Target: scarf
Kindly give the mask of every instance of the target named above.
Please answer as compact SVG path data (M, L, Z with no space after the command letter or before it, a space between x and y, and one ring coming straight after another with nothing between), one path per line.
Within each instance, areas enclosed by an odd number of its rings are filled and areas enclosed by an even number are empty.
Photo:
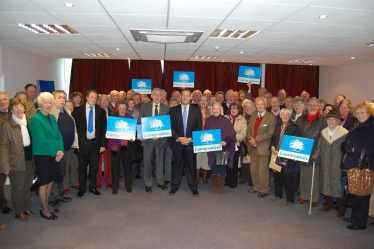
M31 143L30 136L27 127L27 122L25 114L23 114L23 118L22 119L18 119L13 113L12 116L12 117L15 122L21 127L21 131L23 142L23 146L26 147L30 145Z
M309 124L320 115L320 111L318 110L316 114L312 116L311 116L308 111L306 114L307 120L308 120L308 124Z
M237 117L239 116L237 115L231 115L232 118L235 123Z

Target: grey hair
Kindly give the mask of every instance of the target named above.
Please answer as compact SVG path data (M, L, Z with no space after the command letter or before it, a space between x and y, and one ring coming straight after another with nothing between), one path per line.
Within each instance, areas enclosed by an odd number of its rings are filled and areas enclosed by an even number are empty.
M255 104L256 103L251 100L248 100L244 107L244 108L248 106L250 106L254 109L252 110L256 110Z
M291 115L292 114L292 110L288 108L284 108L280 110L280 116L282 114L286 114Z
M159 88L155 88L153 89L152 90L151 94L154 94L155 91L161 91L161 94L163 89Z
M298 104L301 104L304 108L305 106L305 102L301 99L297 99L293 101L293 107Z
M265 97L257 97L255 100L256 105L258 103L256 102L260 99L263 99L265 103L265 107L267 105L267 101Z
M212 104L212 109L214 106L218 106L222 107L221 103L219 102L215 102Z
M8 95L4 92L0 91L0 95L6 95L7 98L9 98Z
M48 92L41 92L37 98L37 102L39 106L40 106L45 99L50 99L52 104L54 102L54 98L52 94Z
M308 101L307 100L307 104L311 101L316 101L318 106L319 104L319 99L315 97L310 97Z

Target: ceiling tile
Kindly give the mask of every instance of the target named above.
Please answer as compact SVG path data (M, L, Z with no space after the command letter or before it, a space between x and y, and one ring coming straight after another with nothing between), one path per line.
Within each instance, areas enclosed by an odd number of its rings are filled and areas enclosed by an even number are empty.
M279 23L279 21L265 20L257 20L239 19L229 18L225 20L224 21L224 22L220 24L219 29L223 29L236 30L236 29L241 30L246 30L261 31L266 30L271 27Z
M133 2L121 0L100 0L104 7L111 15L116 14L131 14L152 15L167 15L168 0L137 0Z
M226 17L240 2L240 0L203 0L205 1L197 0L187 0L189 1L181 0L174 0L170 2L170 16L177 16L182 17L180 16L197 17Z
M320 0L311 4L313 6L331 7L340 8L359 9L363 9L365 10L367 9L374 10L374 1L368 0L355 1L349 0Z
M116 24L117 25L124 29L135 28L156 29L166 29L167 20L167 16L166 15L160 16L162 15L155 16L157 15L152 15L148 16L144 15L112 15L112 17Z
M34 3L43 9L47 12L54 13L54 12L63 13L107 13L106 11L100 3L100 1L87 0L71 1L69 1L75 5L72 7L65 7L64 4L68 2L67 0L52 0L54 1L46 0L32 0Z
M125 41L127 41L123 35L84 35L88 41L89 40L93 42L100 41L108 42L113 41L127 42Z
M68 25L74 29L74 25L81 26L88 26L92 25L97 26L113 26L115 25L113 21L108 14L75 14L57 13L53 13L54 16L62 22Z
M4 0L0 1L0 13L3 12L45 12L45 10L44 10L33 3L29 0L16 0L18 1L13 0L11 1L7 0Z
M18 23L29 24L65 24L60 21L60 20L56 18L52 15L48 13L12 13L9 12L5 13L1 13L1 17L5 19L14 24L20 24Z
M206 29L214 29L218 28L218 27L222 21L222 19L220 18L202 18L188 17L170 16L169 18L169 22L168 29L184 29L195 30L200 31L200 30L204 31Z
M117 26L80 26L76 25L75 27L74 25L74 30L75 30L82 35L92 35L96 34L101 35L122 35L122 34L120 30Z
M326 24L308 23L296 22L282 21L284 22L280 22L266 30L266 31L277 32L298 33L308 33L331 26L331 25Z

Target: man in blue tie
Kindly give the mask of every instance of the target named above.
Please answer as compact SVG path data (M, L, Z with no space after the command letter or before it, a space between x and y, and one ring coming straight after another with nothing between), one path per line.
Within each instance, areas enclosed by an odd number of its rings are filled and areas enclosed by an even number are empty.
M105 137L107 121L105 110L96 105L98 94L96 90L88 90L86 93L87 104L74 108L72 115L75 120L77 129L80 152L79 161L79 177L80 189L77 196L82 197L86 191L87 187L87 177L89 182L89 191L95 195L102 195L96 188L96 176L98 169L98 161L100 154L105 151L107 140ZM89 174L87 175L87 167L89 164Z
M193 196L198 196L196 177L196 155L193 151L192 140L192 131L202 130L202 115L198 105L190 104L191 96L191 89L183 89L181 92L181 104L171 108L170 114L172 133L172 137L170 141L170 146L173 150L174 162L171 175L171 189L169 193L171 195L175 194L178 190L180 186L183 172L183 161L185 161L187 166L187 176L188 186L192 192Z

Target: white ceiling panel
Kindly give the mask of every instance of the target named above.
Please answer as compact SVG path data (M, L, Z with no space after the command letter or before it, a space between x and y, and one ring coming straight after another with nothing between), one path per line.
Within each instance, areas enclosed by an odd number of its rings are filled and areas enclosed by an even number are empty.
M24 41L23 42L23 43L28 44L34 46L45 47L56 46L60 45L60 44L54 41L49 40L45 41L35 40L26 40Z
M1 17L5 19L14 24L20 24L18 23L29 24L63 24L60 20L48 13L12 13L6 12L8 13L1 13Z
M100 0L100 1L108 12L108 13L113 14L131 14L154 15L167 15L168 0L156 0L158 1L150 0L135 0L137 1L131 0Z
M130 28L136 28L157 29L166 29L167 20L167 16L165 15L157 15L159 16L153 15L149 16L143 15L112 15L113 20L115 21L116 25L128 30Z
M1 34L0 32L0 39L4 38L5 39L17 40L24 41L28 40L31 41L37 40L40 41L50 41L48 35L44 34L36 34L29 32L25 34Z
M328 35L347 36L355 36L355 35L364 33L373 30L373 28L369 27L356 26L352 26L332 25L328 25L330 26L321 29L317 31L312 32L309 34L324 35Z
M206 17L221 17L219 18L226 17L240 2L240 0L192 0L184 1L186 0L174 0L170 2L170 16L178 16L183 17L181 16Z
M367 13L355 18L343 20L340 24L342 25L346 25L361 26L365 26L374 27L374 11L370 11L372 12Z
M316 30L319 30L331 26L326 24L308 23L296 22L282 21L284 22L280 22L266 30L266 31L277 32L297 33L310 33Z
M96 41L95 44L101 47L116 48L126 47L131 48L130 44L128 43L130 42L124 41L118 41L114 42L108 41Z
M53 13L53 15L63 23L68 25L74 29L74 25L85 26L93 25L94 26L111 26L115 25L114 23L108 14L75 14L57 13Z
M54 1L46 0L32 0L35 4L43 9L48 12L53 13L53 12L60 13L106 13L105 9L102 6L98 0L89 0L69 1L74 4L74 7L69 8L64 6L65 3L70 2L66 0L52 0Z
M88 41L85 37L79 34L67 35L62 34L60 35L56 35L48 34L50 35L45 35L48 39L56 41Z
M368 0L360 0L356 1L348 0L320 0L318 1L313 3L312 6L332 7L339 8L359 9L368 10L366 9L373 10L374 10L374 1Z
M127 40L121 35L83 35L85 36L87 40L89 40L93 42L100 41L109 42L113 41L120 42L126 42Z
M224 21L219 27L219 29L223 29L236 30L236 29L241 30L248 30L259 31L266 30L271 27L277 24L278 22L279 21L263 20L257 20L239 19L229 18Z
M85 53L105 53L107 52L103 49L98 47L91 46L88 46L84 47L72 47L70 48L78 52Z
M79 34L84 35L95 35L93 34L100 35L122 35L121 31L120 30L117 26L76 26L78 25L74 26L74 30L76 30Z
M88 41L58 41L59 44L69 47L86 47L94 45L92 42Z
M7 0L4 0L0 1L0 13L3 12L45 12L45 10L44 10L33 3L29 0L23 0L13 1Z
M283 41L287 41L292 40L298 37L302 36L302 34L291 33L277 32L268 32L264 31L266 32L262 32L251 38L251 40L266 40Z
M220 18L206 18L186 17L170 16L169 18L169 22L168 29L184 29L202 31L207 28L212 29L210 28L216 29L222 21L222 19Z

